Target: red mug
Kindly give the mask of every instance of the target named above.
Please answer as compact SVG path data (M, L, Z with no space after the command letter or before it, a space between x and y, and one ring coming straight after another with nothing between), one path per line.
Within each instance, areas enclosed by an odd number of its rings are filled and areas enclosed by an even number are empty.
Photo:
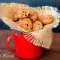
M14 34L8 37L6 42L6 46L8 49L10 51L14 53L16 53L14 54L20 58L27 59L33 59L41 57L43 50L41 47L35 46L24 38L24 34L23 33L19 33L19 34L18 36L16 31ZM11 50L10 47L10 43L9 45L10 41L10 39L11 41L13 37L14 41L15 45L14 43L15 50Z

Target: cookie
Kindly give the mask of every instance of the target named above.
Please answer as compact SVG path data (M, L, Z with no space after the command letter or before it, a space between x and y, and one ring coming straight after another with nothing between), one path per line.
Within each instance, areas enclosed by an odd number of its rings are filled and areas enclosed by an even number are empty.
M14 15L12 20L15 22L17 22L19 19L17 15L16 14Z
M43 28L43 26L42 22L37 20L37 22L36 20L33 24L33 31L35 31L39 30Z
M25 18L25 14L23 10L21 9L20 11L19 9L17 13L16 13L19 19L20 18Z
M13 18L13 21L17 21L18 17L19 19L23 18L27 18L29 13L29 10L25 9L21 9L17 10L18 11L14 14Z
M37 20L38 16L37 12L33 11L35 12L30 12L30 17L29 15L30 18L33 22Z
M32 22L29 18L25 18L23 19L19 19L18 25L27 31L31 31L32 29Z
M53 22L54 21L54 17L50 15L41 15L39 19L41 20L43 24L49 24Z

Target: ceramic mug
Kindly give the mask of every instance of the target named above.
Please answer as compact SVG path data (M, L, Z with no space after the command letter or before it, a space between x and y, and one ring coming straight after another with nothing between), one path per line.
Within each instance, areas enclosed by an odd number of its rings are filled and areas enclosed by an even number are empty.
M19 33L19 34L18 36L17 32L15 32L10 36L8 37L6 43L6 47L7 47L9 51L15 53L15 55L19 57L19 58L28 59L34 59L40 57L42 55L43 49L41 47L35 46L24 38L24 34L23 33ZM14 40L14 44L15 50L11 50L10 47L10 42L13 38Z

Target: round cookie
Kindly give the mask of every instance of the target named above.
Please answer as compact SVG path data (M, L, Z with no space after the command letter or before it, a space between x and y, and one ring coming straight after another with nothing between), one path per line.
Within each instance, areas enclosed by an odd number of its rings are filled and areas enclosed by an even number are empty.
M43 28L43 26L42 22L37 20L37 22L36 20L33 24L33 31L35 31L39 30Z
M17 22L19 19L17 15L16 14L14 15L12 20L15 22Z
M18 17L19 18L25 18L25 14L23 10L21 9L19 10L18 10L16 14Z
M16 11L13 17L13 20L14 22L18 21L19 18L22 18L22 15L23 11L21 10L17 10L19 11Z
M29 16L32 21L34 22L38 17L37 12L33 11L35 12L30 12L30 16Z
M49 24L53 22L54 20L53 16L49 15L41 15L39 19L41 20L43 24Z
M19 19L23 18L27 18L29 13L29 10L25 9L21 9L17 10L18 11L14 14L13 18L13 21L17 21Z
M32 22L29 18L25 18L23 19L19 19L18 25L27 31L31 31L32 29Z

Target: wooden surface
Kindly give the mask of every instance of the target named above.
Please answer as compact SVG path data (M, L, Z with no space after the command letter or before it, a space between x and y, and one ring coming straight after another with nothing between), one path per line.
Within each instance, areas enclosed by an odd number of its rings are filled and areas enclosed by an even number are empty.
M53 38L54 36L53 41L53 42L50 50L44 50L44 52L41 58L35 59L38 60L60 60L60 33L53 33ZM6 48L5 44L7 37L11 35L13 32L14 31L8 30L0 30L0 60L23 60L17 57L13 54L9 52ZM13 48L13 45L11 41L11 48Z

